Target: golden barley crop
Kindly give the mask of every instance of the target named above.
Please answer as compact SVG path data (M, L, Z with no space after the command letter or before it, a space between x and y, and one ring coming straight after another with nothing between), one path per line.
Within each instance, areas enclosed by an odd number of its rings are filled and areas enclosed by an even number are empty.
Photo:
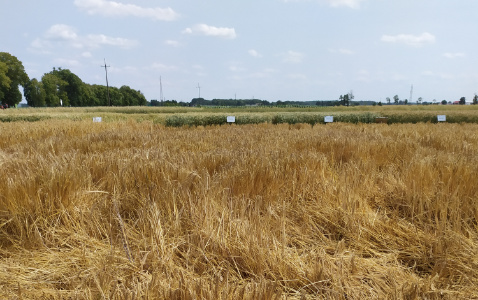
M168 127L152 122L121 121L96 123L90 121L53 119L35 122L0 123L0 298L9 299L358 299L478 299L478 124L353 124L337 123L325 125L285 124L232 125L199 127Z

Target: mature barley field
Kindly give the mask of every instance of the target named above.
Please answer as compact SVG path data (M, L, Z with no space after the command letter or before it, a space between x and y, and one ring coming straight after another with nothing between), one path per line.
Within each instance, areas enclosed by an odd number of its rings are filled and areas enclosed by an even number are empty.
M336 123L325 125L264 123L260 124L184 127L173 127L154 121L154 116L138 119L142 113L127 114L105 110L105 122L93 123L90 116L102 116L100 111L59 110L7 112L15 121L0 124L0 298L7 299L473 299L478 297L478 124L368 124ZM33 123L21 117L44 115Z

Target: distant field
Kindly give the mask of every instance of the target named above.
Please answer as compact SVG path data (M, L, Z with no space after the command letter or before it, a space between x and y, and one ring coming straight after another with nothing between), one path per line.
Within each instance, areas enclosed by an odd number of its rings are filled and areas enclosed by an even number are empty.
M148 121L169 126L175 126L220 125L226 123L227 115L235 115L237 124L275 123L273 124L283 123L294 124L298 123L321 124L325 115L333 115L336 122L359 123L374 123L376 117L388 117L388 124L401 123L437 122L437 115L446 115L448 123L478 123L478 106L470 105L463 106L457 105L401 106L391 105L387 106L330 107L101 107L79 108L32 108L12 109L0 111L0 122L35 121L54 119L69 120L86 120L95 117L102 117L105 122L128 120Z
M0 118L18 118L0 124L0 299L365 299L478 299L478 124L459 123L377 124L337 123L326 125L266 123L223 126L165 126L166 118L178 115L211 115L224 113L202 108L161 109L141 108L24 109L0 111ZM476 107L420 107L315 109L311 111L257 108L244 111L232 110L223 112L253 117L260 115L315 114L436 115L476 117ZM92 117L103 117L103 123L92 123Z

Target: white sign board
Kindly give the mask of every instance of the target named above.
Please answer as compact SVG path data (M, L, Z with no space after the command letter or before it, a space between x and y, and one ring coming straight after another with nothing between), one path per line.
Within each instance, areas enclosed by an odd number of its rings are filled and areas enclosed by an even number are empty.
M94 123L98 122L102 122L102 117L93 117L93 122L96 122Z
M437 117L437 121L440 122L446 122L446 115L438 115Z
M235 116L227 116L227 122L230 123L235 123Z
M327 123L333 123L333 116L325 116L324 118L324 122Z

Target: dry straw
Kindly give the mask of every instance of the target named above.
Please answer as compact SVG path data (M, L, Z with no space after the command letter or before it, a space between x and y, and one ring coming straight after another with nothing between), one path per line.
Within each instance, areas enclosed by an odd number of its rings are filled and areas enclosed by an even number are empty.
M367 125L340 124L316 125L299 124L224 126L173 128L146 122L113 122L94 124L90 121L49 120L33 123L1 123L0 158L0 297L6 299L385 299L470 299L478 297L478 188L476 182L478 141L478 125L441 124Z

